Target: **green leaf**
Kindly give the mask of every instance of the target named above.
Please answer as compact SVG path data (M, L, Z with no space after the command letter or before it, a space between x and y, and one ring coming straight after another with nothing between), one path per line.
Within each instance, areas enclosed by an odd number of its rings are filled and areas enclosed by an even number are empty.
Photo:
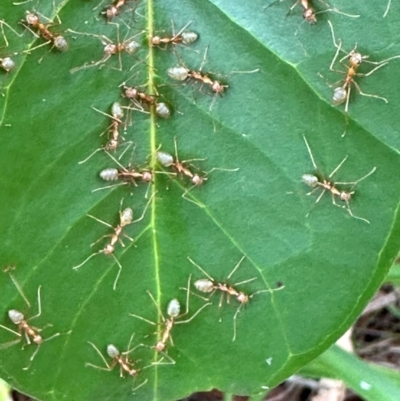
M112 56L101 68L93 67L71 74L70 69L101 60L103 48L100 38L65 32L66 28L116 38L116 25L106 24L92 2L63 1L56 7L63 24L50 29L63 33L71 45L67 53L59 53L46 46L31 53L16 55L17 70L2 76L0 151L3 206L0 210L2 265L16 264L15 276L32 304L30 311L6 274L0 276L2 325L13 328L6 311L16 308L30 317L36 313L36 289L41 285L43 314L31 323L39 327L54 324L43 332L44 339L58 332L62 335L42 345L29 370L24 371L36 346L13 346L1 350L0 375L13 386L42 400L65 398L79 400L130 398L133 388L148 380L135 394L143 400L175 400L195 391L216 387L231 394L256 394L276 385L330 346L352 323L381 282L398 252L400 183L395 173L400 167L398 152L396 71L398 59L359 82L365 92L386 96L389 103L352 94L346 138L341 138L345 120L342 107L331 106L331 90L317 72L334 81L339 76L328 69L335 50L327 20L331 19L335 32L349 51L356 41L361 51L377 61L400 53L395 5L384 20L382 8L334 2L344 12L362 14L358 20L333 13L321 14L317 26L303 25L299 6L285 19L290 0L264 9L265 1L153 2L140 1L132 22L132 10L121 16L133 27L129 33L119 18L120 36L133 36L145 29L136 58L122 55L123 72L118 71L118 58ZM118 269L113 258L98 254L76 272L72 268L105 245L88 246L112 230L86 216L90 214L116 226L121 198L138 218L146 206L146 186L117 188L90 193L105 184L97 177L101 170L116 164L101 151L82 165L77 164L107 141L98 135L107 128L110 120L90 107L109 112L112 103L121 99L119 85L133 75L129 85L147 84L150 92L158 91L175 112L169 120L157 120L154 115L135 113L125 136L136 143L132 164L144 166L148 155L151 168L161 169L154 160L157 147L173 154L176 136L180 159L205 158L194 163L202 170L240 168L234 172L214 170L202 188L195 188L183 199L188 182L157 173L150 192L155 195L143 220L123 230L136 241L117 248L115 254L123 267L116 291L112 288ZM189 323L178 325L172 329L174 345L168 344L168 354L177 364L146 368L136 380L118 378L117 367L112 373L85 367L85 363L99 365L103 363L88 341L94 343L104 354L108 343L124 351L133 332L134 343L156 344L155 327L128 314L133 313L152 321L162 321L146 291L150 291L165 314L168 301L177 297L185 310L185 291L190 274L195 281L205 276L187 260L188 255L218 281L223 282L243 255L247 255L230 283L258 278L238 288L248 294L285 284L279 292L257 294L237 316L237 339L233 343L233 320L239 303L234 299L219 308L219 293L213 296L212 303ZM333 205L328 193L315 205L318 193L306 197L309 188L301 182L302 175L315 173L302 136L306 136L321 174L328 175L347 154L348 159L334 177L338 181L355 181L377 166L376 172L357 185L351 205L354 214L369 220L371 224L352 218L346 210ZM206 46L209 54L202 70L229 86L223 97L214 99L207 85L176 83L169 78L165 70L179 64L175 51L190 69L199 69ZM171 32L171 18L177 30L193 20L190 27L201 35L193 46L170 49L146 48L146 34ZM4 27L10 42L9 51L19 51L43 43L26 30L20 39ZM2 2L0 14L13 28L32 4L17 6ZM151 348L142 347L130 355L139 369L159 359ZM198 297L190 296L190 318L205 302ZM54 15L52 4L42 1L36 8L46 16ZM16 339L11 333L1 329L0 343ZM131 151L120 161L128 166ZM258 73L232 73L258 69Z
M354 355L343 350L339 347L334 345L308 365L302 369L301 373L309 376L328 377L344 381L346 385L363 398L368 401L378 401L382 400L389 401L397 401L400 388L400 374L394 370L373 364L367 363Z

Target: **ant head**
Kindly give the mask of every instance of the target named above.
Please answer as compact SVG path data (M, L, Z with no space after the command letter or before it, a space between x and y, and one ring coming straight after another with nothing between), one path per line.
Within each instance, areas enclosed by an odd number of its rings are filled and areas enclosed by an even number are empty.
M106 16L109 21L113 19L113 18L119 14L118 8L112 5L110 6L101 14L105 14Z
M33 340L34 343L39 345L40 344L43 342L43 337L41 335L37 334L35 335L34 335L32 340Z
M0 59L0 64L1 68L2 68L7 72L15 68L15 63L11 58L7 57Z
M154 347L154 349L158 352L162 352L165 348L165 343L164 343L161 341L159 341Z
M35 25L39 24L39 18L37 14L26 11L26 22L29 24L27 25L37 26Z
M115 251L115 247L113 245L109 244L107 244L103 250L102 252L106 255L111 255Z
M129 99L134 99L136 98L138 94L138 90L136 88L130 87L124 87L124 96Z
M104 53L107 55L113 55L117 54L117 45L116 45L112 43L107 43L104 48Z
M332 99L334 104L337 105L341 104L342 103L346 100L348 91L343 87L338 87L334 89L334 91Z
M229 87L228 85L224 85L217 81L214 81L211 87L212 91L217 94L221 94L226 90L224 89Z
M359 53L354 51L352 51L349 58L349 62L352 67L357 67L361 64L364 59L368 58L368 56L363 56Z
M199 174L195 173L191 179L192 184L196 186L201 186L207 178L205 177L201 177Z
M244 292L239 292L238 297L237 295L237 300L242 304L248 303L249 299L249 296L243 293Z
M342 191L340 194L340 200L341 200L347 203L351 200L351 196L355 193L353 192L355 191L349 192Z
M112 151L116 150L118 146L118 141L114 139L110 139L107 143L105 147L106 150L109 151L111 150Z
M24 315L20 312L16 310L9 310L8 313L8 315L11 321L15 324L20 324L24 319Z
M315 24L317 21L316 17L315 16L315 11L310 7L308 8L306 8L303 13L303 18L308 22L311 24Z
M153 176L152 172L150 171L143 171L142 176L142 180L145 182L152 182Z

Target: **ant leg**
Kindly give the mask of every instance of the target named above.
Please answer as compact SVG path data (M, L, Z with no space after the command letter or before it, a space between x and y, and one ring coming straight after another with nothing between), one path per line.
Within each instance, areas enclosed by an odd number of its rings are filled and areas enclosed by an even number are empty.
M178 324L183 324L188 323L192 320L206 307L213 304L210 301L199 308L195 313L195 314L188 319L183 321L176 321L173 323Z
M160 354L164 355L163 356L159 361L155 362L152 363L152 366L157 365L172 365L176 364L176 361L169 356L166 352L162 352L161 350ZM169 361L165 362L162 362L165 356Z
M318 203L324 194L326 190L324 188L323 190L317 199L315 203Z
M130 313L129 316L135 317L148 323L155 326L158 324L154 322L153 322L138 315Z
M359 220L366 222L368 224L370 224L370 221L364 218L354 215L351 210L350 206L348 202L346 202L347 206L346 209L350 215L352 217Z
M187 197L187 194L197 185L194 185L189 188L185 190L185 192L180 196L186 200L193 203L199 207L204 209L205 205L201 203Z
M111 185L98 188L95 189L91 191L93 193L101 190L113 188L120 186L126 185L129 183L127 182L124 182L120 183Z
M385 11L383 17L384 18L386 17L388 13L391 6L391 0L389 0Z
M41 314L41 286L39 285L37 292L37 298L38 308L38 312L37 314L33 316L26 320L30 321L40 316Z
M187 259L196 267L212 281L215 282L215 279L210 276L202 267L195 262L188 256Z
M20 337L22 337L22 334L11 329L3 325L0 325L0 329L1 328ZM4 346L4 344L2 344L0 345L0 349L7 348L9 346L13 345L12 342L13 344L15 340L9 343L4 343L7 344L11 344L7 346ZM20 342L22 340L20 339L16 342Z
M12 274L12 273L9 272L9 274L10 278L20 294L25 301L29 309L31 306L31 305L28 299L24 293L21 287Z
M107 368L97 366L90 363L85 363L85 366L89 366L94 368L107 371L111 371L112 369L112 368L108 363L101 352L94 343L88 341L88 345L89 343L95 350L99 356L100 356Z
M140 218L136 219L137 220L132 221L132 223L136 223L140 221L144 218L146 212L150 204L156 193L157 192L154 192L149 199L149 200L146 205Z
M111 237L114 235L112 234L108 234L104 235L98 239L98 240L91 244L90 245L91 247L97 244L97 243L101 241L105 238Z
M367 61L369 60L364 60L364 62L368 62L368 63L377 65L378 66L372 69L372 70L365 74L361 73L357 73L357 76L363 76L365 77L370 75L375 72L375 71L388 64L388 61L386 60L378 63L372 62ZM396 56L392 58L396 58L400 56Z
M237 332L236 327L237 317L240 311L242 306L243 306L243 303L241 303L237 309L233 318L234 324L234 332L233 336L232 341L235 341L236 339L236 330Z
M145 385L148 381L148 379L146 379L146 380L137 386L132 389L132 393L134 394L136 390ZM153 366L151 365L150 365L148 366Z
M350 14L342 12L338 9L334 7L333 7L328 3L323 0L318 0L327 7L328 7L327 9L316 13L316 14L320 14L326 12L335 12L341 15L343 15L352 18L357 18L361 16L359 15Z
M80 264L76 266L73 267L74 270L76 270L80 268L81 267L93 257L99 254L104 252L102 250L98 252L92 254L87 258Z
M353 82L360 95L367 97L370 97L383 100L386 103L388 103L388 100L385 98L377 95L369 94L362 92L358 84L354 81Z
M243 261L246 257L246 255L243 255L243 256L235 266L228 276L227 275L227 279L228 281L231 277L239 267Z
M116 290L116 286L120 276L122 270L122 266L116 257L112 252L111 255L114 259L118 266L119 270L113 284L113 290Z
M330 174L328 177L329 178L330 178L339 170L346 160L347 160L348 156L345 156L344 158L339 164Z
M307 149L313 165L314 169L316 170L318 169L316 164L310 147L306 138L304 134L303 133L303 138L305 142Z
M337 182L334 184L347 185L352 184L352 187L353 189L355 185L366 178L371 175L375 172L377 168L376 167L372 167L374 168L368 173L359 179L353 182Z
M107 226L108 227L113 229L114 227L108 223L103 221L104 220L101 220L97 218L96 217L89 214L87 214L87 216L97 221L102 224ZM104 238L103 236L102 238Z
M257 279L257 277L252 277L254 278L249 279L233 284L234 288L235 287L239 285L245 284L246 283L251 282Z
M276 0L272 2L273 3L268 4L262 8L264 9L268 8L277 3L279 3L283 1L284 0Z
M24 370L28 370L30 367L32 362L38 353L40 348L40 344L38 344L36 349L33 353L29 360L29 362L28 366L21 368Z
M166 319L165 318L158 303L155 300L153 296L150 291L147 291L148 294L156 307L157 310L159 315L160 315L163 321L164 323ZM157 325L156 323L155 325Z

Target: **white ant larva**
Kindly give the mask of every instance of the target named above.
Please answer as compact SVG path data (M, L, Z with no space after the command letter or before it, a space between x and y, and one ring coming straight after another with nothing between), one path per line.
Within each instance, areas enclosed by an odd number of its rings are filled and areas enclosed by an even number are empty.
M210 297L217 291L221 291L221 296L219 304L221 308L224 294L226 294L228 304L231 296L235 297L240 304L235 313L233 318L234 322L234 332L232 341L235 341L236 337L236 323L237 317L243 305L247 304L253 296L260 293L271 292L283 289L285 286L281 286L275 289L260 290L250 295L248 295L243 292L236 289L236 286L256 280L256 277L231 285L224 283L220 283L213 278L199 265L188 256L188 260L204 274L208 277L208 278L196 280L194 283L195 288L201 292L206 293L211 293ZM239 261L227 277L227 282L239 267L246 256L244 255Z
M104 363L106 367L98 366L91 363L86 363L85 366L94 368L99 370L108 371L112 371L115 367L115 366L119 365L120 377L123 378L125 373L134 378L138 376L143 369L148 368L146 367L141 369L135 368L135 362L129 359L129 354L144 345L140 344L132 348L131 347L132 341L134 337L133 333L128 344L127 350L121 353L114 344L108 344L106 350L107 355L112 359L112 362L109 364L106 359L101 352L94 343L88 341L88 344L90 344L101 358ZM135 391L142 386L146 384L148 380L147 379L131 391ZM149 365L149 367L153 365Z
M28 322L39 317L41 314L41 286L39 286L37 292L38 313L30 318L26 319L23 313L14 309L8 310L8 316L12 323L18 327L18 331L15 331L3 325L0 325L1 328L18 336L19 339L6 343L0 345L0 349L3 349L18 343L22 340L22 334L23 332L27 345L33 343L38 346L29 359L29 366L22 368L27 371L39 351L41 344L54 338L59 336L61 333L56 333L45 339L38 333L44 329L39 329L30 325ZM30 304L18 283L16 281L14 277L10 273L10 276L17 289L29 307L30 307ZM44 327L51 326L52 325L48 325Z
M88 36L97 37L101 41L104 46L104 52L103 57L99 61L90 63L91 64L86 63L82 66L71 69L70 72L74 73L82 69L94 67L99 65L102 66L114 55L118 55L119 61L119 68L116 70L122 71L122 63L121 54L124 52L131 56L132 56L139 50L140 44L133 39L145 32L142 31L135 35L129 38L126 38L121 42L119 38L119 25L117 25L117 42L115 43L110 39L104 35L101 35L79 32L68 29L68 31L76 34ZM129 33L129 29L127 33Z
M287 15L289 15L296 6L300 4L303 9L302 15L305 21L311 24L315 24L317 21L316 15L321 14L327 12L335 12L342 15L353 18L357 18L361 15L355 15L342 12L336 8L331 6L326 2L322 0L319 0L319 2L325 5L327 9L320 11L316 12L314 8L311 6L311 2L308 0L296 0L294 4L290 8ZM277 0L265 6L264 9L269 7L278 2L284 1L282 0Z
M163 358L154 364L175 364L175 361L165 352L168 340L173 344L171 332L174 325L190 323L203 309L212 304L208 302L201 307L189 318L185 320L178 320L189 313L189 304L190 286L191 276L189 276L186 300L186 311L182 314L180 314L180 304L177 299L173 299L168 303L167 310L168 318L165 318L159 306L150 291L146 291L156 307L164 325L164 329L162 332L161 337L153 348L169 360L169 362L161 362ZM155 326L158 324L135 314L129 314L132 316Z
M352 83L360 95L383 100L385 103L389 103L387 99L377 95L363 93L354 78L358 76L363 77L369 76L380 68L386 65L389 61L400 57L400 55L394 56L379 62L373 62L368 60L369 56L366 56L356 51L356 46L339 61L341 63L347 58L350 65L346 66L347 71L343 71L334 69L334 65L342 48L341 49L342 43L340 39L338 44L337 44L334 33L333 27L330 21L328 20L329 25L331 30L332 38L336 51L333 59L330 65L330 70L345 75L345 78L338 82L343 82L343 85L336 87L337 83L329 86L335 87L332 99L334 104L337 105L345 103L345 113L347 113L349 108L349 102ZM377 66L367 73L359 73L358 69L363 62Z
M116 244L119 242L123 247L125 246L121 238L123 236L133 242L133 238L130 237L122 232L124 228L128 225L136 223L140 221L144 218L145 214L150 203L155 194L153 193L146 205L140 218L133 220L133 213L132 209L128 207L123 210L120 209L119 215L120 223L115 227L104 221L99 219L94 216L87 214L87 216L110 228L114 230L114 233L105 235L91 245L92 246L96 244L104 238L109 237L111 238L108 244L106 244L104 248L97 252L93 253L80 264L72 268L75 270L77 270L85 264L92 258L97 255L102 253L106 255L111 255L114 259L117 264L119 269L116 277L113 284L113 290L115 290L119 278L121 273L122 268L121 264L114 254ZM121 201L121 207L122 205L122 200Z
M38 13L33 13L27 10L25 19L21 21L22 25L33 33L36 37L41 37L46 40L46 42L33 48L24 51L25 53L29 53L34 50L41 47L51 43L54 48L61 52L64 52L68 50L69 46L67 41L62 35L53 33L47 28L54 24L51 22L47 23L43 23L40 19ZM36 29L36 33L31 29ZM57 17L60 22L58 15Z
M149 41L151 46L158 46L163 45L167 46L169 44L177 45L178 44L183 44L187 45L193 43L198 39L198 35L196 32L190 31L185 32L184 30L190 25L192 21L190 21L176 34L173 32L171 37L150 36ZM173 22L172 25L173 27ZM174 32L174 27L173 30Z
M316 175L308 174L304 174L302 177L303 182L314 189L306 195L310 195L319 189L323 189L321 193L318 197L315 203L318 203L326 191L330 192L332 196L332 203L336 206L346 209L350 215L352 217L370 224L370 223L367 219L354 215L350 207L350 202L352 195L356 192L352 191L347 191L339 190L335 185L351 185L351 190L360 182L372 174L376 171L376 166L368 173L356 181L348 182L335 182L329 181L332 177L340 168L347 159L347 155L329 175L327 179L319 179ZM303 135L304 140L315 171L318 169L312 154L311 149L305 136ZM345 202L345 206L338 205L335 200L336 196L341 201Z
M107 114L96 108L92 106L92 109L110 118L111 122L110 126L99 136L101 136L106 132L108 133L109 139L103 148L101 147L92 152L88 157L77 163L82 164L88 161L92 156L98 152L103 150L108 151L116 151L120 143L120 138L124 139L122 135L120 135L120 127L126 128L126 124L121 120L124 115L123 109L126 107L121 106L119 102L113 102L111 109L111 115ZM127 146L126 151L133 142L129 141L124 143L125 146Z

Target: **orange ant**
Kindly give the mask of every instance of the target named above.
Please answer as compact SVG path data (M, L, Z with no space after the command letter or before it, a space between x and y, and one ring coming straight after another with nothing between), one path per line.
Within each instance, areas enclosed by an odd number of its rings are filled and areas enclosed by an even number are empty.
M153 348L154 348L156 352L160 353L169 360L169 362L165 362L162 364L175 364L175 362L169 355L164 352L167 346L168 339L173 346L173 342L171 332L174 325L185 324L193 320L203 309L212 304L208 302L201 307L189 318L185 320L178 320L189 313L189 296L191 276L189 276L186 300L186 312L180 315L180 304L177 299L173 299L168 303L167 312L169 318L165 318L159 306L150 291L146 291L156 307L165 327L159 340ZM128 314L155 326L158 324L135 314ZM162 359L154 364L161 364Z
M123 199L121 201L120 209L119 213L120 223L115 227L104 221L99 219L94 216L87 214L87 216L108 227L114 230L114 234L108 234L103 236L91 245L92 246L96 244L104 238L109 237L111 238L108 244L106 244L104 248L97 252L93 253L80 264L73 267L74 271L78 269L88 262L91 258L97 255L102 253L106 255L111 255L114 259L118 266L119 270L113 284L113 290L115 290L120 274L121 274L122 266L119 261L114 254L115 248L116 243L119 242L124 248L125 246L121 238L122 235L133 243L134 239L125 234L122 233L124 227L128 225L136 223L142 220L144 217L148 207L155 193L150 197L150 198L144 209L142 214L140 218L133 220L133 213L132 209L128 207L121 211Z
M164 118L169 118L171 114L170 110L166 104L162 102L158 103L157 100L157 96L145 93L146 92L141 92L138 88L134 87L126 86L126 81L119 85L123 87L123 91L122 96L130 100L133 104L141 109L140 111L144 110L139 102L147 104L150 108L155 106L155 112L159 117Z
M122 7L126 6L129 0L114 0L110 5L106 7L102 14L106 16L107 20L110 21L115 17L119 15L121 12Z
M194 285L196 289L204 293L211 293L210 298L217 290L221 291L221 296L219 304L220 308L222 305L224 294L227 296L227 303L229 303L230 296L234 296L240 304L233 318L234 322L234 333L232 341L235 341L236 337L236 320L242 306L248 303L253 296L260 293L271 292L283 289L284 286L274 289L261 290L256 292L251 295L248 295L243 292L236 289L235 286L247 283L256 280L256 277L237 283L231 286L226 283L222 283L218 282L213 278L200 266L189 257L187 257L191 263L207 276L207 279L200 279L195 281ZM246 256L244 255L239 261L228 276L226 280L229 280L231 277L239 267Z
M331 6L326 2L322 0L319 0L321 3L328 7L328 8L322 11L316 12L314 8L311 5L309 0L296 0L294 4L290 8L287 14L288 16L296 6L300 4L303 9L302 15L305 21L311 24L315 24L317 21L316 15L327 12L335 12L339 14L358 19L359 15L355 15L344 13L337 9ZM264 9L269 7L278 2L284 1L282 0L277 0L267 5L264 8Z
M55 47L58 51L63 52L67 51L69 46L65 38L62 35L53 33L47 28L55 24L51 22L46 24L41 21L38 13L33 13L27 10L25 19L20 22L25 28L29 30L37 37L41 37L46 40L46 42L33 48L26 51L24 51L28 53L38 48L46 45L52 42L52 48ZM31 29L36 29L36 33Z
M394 56L379 62L374 62L367 60L369 56L365 56L356 51L356 46L339 61L341 63L347 58L349 62L349 66L344 66L348 69L346 72L334 69L334 65L341 50L342 43L340 39L338 44L337 44L334 33L333 27L330 21L328 21L330 26L334 45L336 49L335 55L330 65L330 70L342 74L346 75L345 79L338 82L343 82L343 85L334 88L333 98L332 99L335 106L345 102L345 113L349 112L348 111L351 88L352 83L355 87L360 95L380 99L387 103L389 102L386 98L379 96L362 92L358 84L354 79L357 76L361 76L366 77L370 75L380 68L386 65L389 61L400 57L400 55ZM358 68L363 62L365 62L377 66L365 74L357 72ZM336 83L328 86L335 86L338 84ZM343 137L346 132L344 132Z
M134 38L144 33L144 30L135 35L129 38L125 38L121 43L119 36L119 25L115 24L117 25L117 42L115 43L110 39L104 35L101 35L79 32L68 29L68 31L76 34L90 36L99 38L101 42L104 46L104 53L102 58L98 61L90 64L86 63L82 66L71 69L70 72L74 73L82 69L90 68L99 65L103 66L113 55L118 55L119 59L119 68L116 70L122 71L122 65L121 54L125 51L128 55L132 56L140 49L140 45ZM129 31L128 28L127 35Z
M1 328L18 336L19 339L9 342L0 345L0 350L16 344L21 341L22 333L24 334L26 342L29 346L32 342L38 346L29 360L30 361L28 366L23 368L24 370L28 370L32 361L33 361L39 351L40 347L43 342L48 341L60 335L60 333L57 333L45 339L38 333L44 329L39 329L30 325L28 322L39 317L41 314L41 286L39 286L37 293L38 313L30 318L26 319L23 313L14 309L8 310L8 315L12 323L13 323L18 327L18 331L15 331L3 325L0 325ZM11 280L30 309L31 306L27 298L13 275L9 273ZM16 267L8 267L3 271L8 273L10 269L14 269ZM44 327L52 326L50 324Z
M199 159L199 158L187 160L180 161L178 157L177 144L176 136L174 138L175 154L175 159L171 154L162 151L158 151L156 155L158 161L162 166L167 167L171 167L177 174L181 176L183 175L189 178L192 184L199 186L204 182L204 178L197 173L192 172L189 167L192 164L187 164L193 161L203 161L206 159Z
M173 37L166 37L162 38L159 36L150 36L149 41L151 46L158 46L162 44L166 45L171 44L175 45L180 44L184 44L188 45L194 42L198 39L198 34L194 32L184 32L185 29L190 25L192 21L189 21L176 35L173 31Z
M93 155L102 150L109 151L116 151L119 145L119 138L120 136L119 131L120 125L126 127L125 124L120 120L124 116L123 107L119 102L113 102L111 109L111 115L108 114L92 106L92 109L110 118L111 120L111 125L99 136L102 136L105 132L109 133L110 138L104 147L99 148L94 151L85 159L79 162L78 164L82 164L89 160ZM128 145L128 147L125 151L127 150L132 143L130 140L123 145ZM124 153L120 156L121 158Z
M90 344L98 354L101 358L106 366L106 368L89 363L86 363L85 366L94 368L100 370L108 371L112 371L115 366L119 365L120 371L120 378L124 377L124 373L126 373L132 377L136 377L141 371L147 367L140 369L140 370L134 367L134 362L129 359L128 355L134 351L138 348L142 346L142 343L133 348L131 348L132 341L134 337L134 334L132 334L126 351L120 352L116 346L112 344L108 344L106 350L107 354L112 360L111 364L109 364L101 352L94 343L88 341L88 344ZM132 391L134 391L146 384L148 380L146 379L145 381L133 389ZM150 367L151 365L147 366Z
M365 218L356 216L353 214L349 204L352 196L356 192L352 191L346 192L348 191L339 190L335 185L352 185L351 190L360 182L372 174L377 170L375 166L369 173L357 180L352 182L332 182L323 178L321 181L316 175L308 174L304 174L302 177L303 182L314 189L306 195L310 195L322 187L322 191L315 203L318 203L326 191L331 192L332 198L332 203L336 206L344 208L347 210L351 217L364 221L369 224L371 223ZM311 149L305 136L303 135L304 140L314 168L317 171L318 169L312 154ZM347 159L347 155L329 175L328 178L329 180L340 168ZM347 205L345 206L338 205L335 200L335 196Z
M167 74L173 79L177 81L183 81L192 79L196 81L201 82L201 87L203 85L207 85L215 95L215 96L210 106L210 110L211 110L216 99L216 96L221 95L226 91L224 90L230 86L228 85L223 85L220 81L212 79L209 74L201 72L206 59L208 51L208 46L207 46L204 54L202 62L198 71L191 70L185 66L184 66L182 60L180 66L172 67L167 70ZM236 73L254 73L259 71L259 68L251 71L232 71L231 74Z
M125 181L119 184L110 185L105 187L97 188L91 192L96 192L100 190L111 188L122 185L133 184L137 187L136 179L146 183L151 183L153 179L153 172L147 169L139 170L133 168L129 166L126 168L117 161L112 155L107 152L110 157L120 168L120 170L113 168L109 168L103 169L100 173L100 177L105 181L115 181L120 180Z
M193 161L203 161L206 159L192 159L188 160L180 161L178 157L177 144L176 137L174 137L175 154L175 158L170 154L166 152L160 151L157 152L157 159L162 166L167 167L172 167L176 174L181 176L183 175L189 178L192 185L190 188L186 189L182 196L184 198L189 201L194 203L201 207L202 205L187 197L188 192L190 192L194 187L198 187L202 186L208 179L207 175L216 170L223 171L228 171L232 172L240 170L238 168L234 169L214 168L207 172L203 172L204 174L202 175L197 172L192 172L189 166L193 166L191 164L187 164Z

